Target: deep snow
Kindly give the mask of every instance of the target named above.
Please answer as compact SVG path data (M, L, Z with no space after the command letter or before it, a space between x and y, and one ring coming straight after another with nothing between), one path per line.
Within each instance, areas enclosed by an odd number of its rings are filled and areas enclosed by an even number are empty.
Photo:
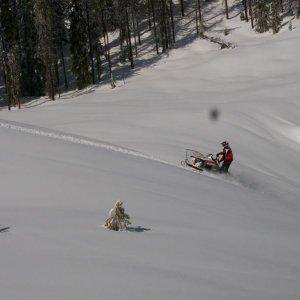
M300 101L300 38L298 26L293 32L285 31L275 36L267 34L259 36L244 27L234 29L227 38L239 45L236 49L221 51L206 41L198 40L187 46L173 51L155 65L134 74L125 85L113 90L95 87L82 93L73 92L63 95L61 100L45 103L41 100L31 103L20 111L0 111L0 127L1 149L0 153L1 179L0 223L11 227L10 232L0 233L0 279L1 299L157 299L300 299L300 180ZM179 166L186 147L208 152L220 151L219 142L225 139L229 140L235 153L235 160L231 168L231 177L208 174L200 175ZM135 226L142 226L137 232L110 232L101 227L114 203L119 198L124 201L126 210L131 216ZM215 107L222 113L217 121L209 119L209 110ZM234 18L226 24L234 28L239 24Z

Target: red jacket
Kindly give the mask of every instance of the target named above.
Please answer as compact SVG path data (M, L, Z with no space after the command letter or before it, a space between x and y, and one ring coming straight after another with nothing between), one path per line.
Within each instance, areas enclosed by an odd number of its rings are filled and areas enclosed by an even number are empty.
M233 160L233 153L230 147L228 146L226 147L224 147L222 152L219 153L218 156L220 155L221 157L219 160L219 162L225 161L226 162L232 162Z

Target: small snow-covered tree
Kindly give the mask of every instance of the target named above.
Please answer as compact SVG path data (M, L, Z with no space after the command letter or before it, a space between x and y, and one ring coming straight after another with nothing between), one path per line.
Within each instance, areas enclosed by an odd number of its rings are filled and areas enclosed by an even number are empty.
M118 200L115 205L110 211L109 213L109 217L105 222L104 226L108 229L117 231L122 230L127 230L129 224L130 225L131 224L129 215L125 213L125 210L123 206L123 202L119 200Z

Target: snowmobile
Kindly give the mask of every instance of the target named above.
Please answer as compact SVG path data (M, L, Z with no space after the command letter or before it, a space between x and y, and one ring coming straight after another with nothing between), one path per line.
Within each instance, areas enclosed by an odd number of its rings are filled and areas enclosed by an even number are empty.
M220 166L218 162L217 157L215 159L212 154L205 155L195 150L187 149L186 150L186 156L185 160L181 161L181 165L190 167L196 170L201 171L206 170L214 172L219 172L220 170Z

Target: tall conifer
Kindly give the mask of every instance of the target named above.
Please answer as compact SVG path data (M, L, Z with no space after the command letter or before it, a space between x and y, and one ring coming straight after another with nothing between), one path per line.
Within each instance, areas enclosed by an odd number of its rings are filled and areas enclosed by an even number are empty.
M82 0L70 0L70 13L69 17L70 25L70 48L72 59L72 70L75 76L78 89L83 89L91 83L91 74L89 68L89 47L87 31L86 32L87 25L86 20L84 16L84 4Z

